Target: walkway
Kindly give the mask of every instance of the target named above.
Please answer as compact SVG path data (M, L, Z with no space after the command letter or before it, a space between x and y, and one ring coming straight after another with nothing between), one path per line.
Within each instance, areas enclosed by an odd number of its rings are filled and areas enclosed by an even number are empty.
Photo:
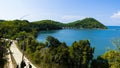
M20 50L18 49L16 45L17 41L12 41L12 43L10 49L15 60L18 65L19 65L19 67L22 60L22 54ZM37 68L25 57L24 56L24 60L27 66L24 68L29 68L28 64L29 66L29 63L32 67L33 68Z

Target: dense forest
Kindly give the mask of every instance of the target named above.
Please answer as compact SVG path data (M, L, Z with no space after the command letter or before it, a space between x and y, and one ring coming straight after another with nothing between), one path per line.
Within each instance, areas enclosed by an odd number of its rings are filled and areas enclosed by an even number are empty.
M120 59L118 56L120 55L119 48L116 50L110 50L104 54L95 59L94 60L94 56L93 56L95 48L90 46L92 45L90 43L88 40L83 40L72 42L74 43L70 46L67 46L65 42L62 42L58 40L58 39L51 36L48 36L45 43L41 42L38 42L36 39L36 37L39 31L44 30L49 30L62 29L63 25L64 27L68 27L68 24L65 24L58 22L50 20L45 20L34 22L30 22L26 20L15 20L9 21L1 20L0 23L0 38L7 38L11 39L16 40L16 37L18 41L18 45L17 45L19 49L23 49L23 45L25 44L25 56L30 60L37 66L43 68L116 68L120 66ZM4 56L6 52L6 48L5 46L7 42L0 41L0 61L2 61L2 62L0 66L1 66L5 63L5 59ZM85 24L84 27L87 28L91 28L90 25L86 26L88 24ZM99 26L95 27L93 28L102 28ZM118 43L120 42L116 42L114 43ZM88 17L87 20L89 19ZM103 26L102 24L101 26ZM83 26L82 27L83 29Z
M63 23L57 22L58 21L48 20L43 20L39 21L31 22L33 28L36 28L36 26L38 30L55 30L62 29Z
M4 68L4 66L7 60L5 56L6 56L7 52L7 46L6 46L8 42L4 41L0 39L0 68Z
M54 29L59 29L66 28L70 28L75 29L73 28L77 29L75 28L80 29L84 29L82 28L87 29L107 29L107 27L95 19L93 18L86 18L82 20L78 20L70 23L65 24L60 22L49 20L45 20L32 22L34 26L32 27L36 26L34 27L38 26L39 30L44 30L47 29L45 30ZM49 25L48 26L48 24L49 24ZM43 28L43 26L44 26L44 27Z
M106 29L108 28L101 23L95 19L93 18L86 18L82 20L79 20L66 24L66 26L76 28L84 28L91 29L95 28L98 29L96 28L101 29Z

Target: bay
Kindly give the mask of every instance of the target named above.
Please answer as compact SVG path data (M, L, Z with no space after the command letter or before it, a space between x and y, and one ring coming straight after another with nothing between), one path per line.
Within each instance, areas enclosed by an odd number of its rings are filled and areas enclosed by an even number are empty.
M67 42L65 43L69 46L71 46L74 41L85 40L89 40L91 44L92 47L95 47L94 57L96 57L103 54L108 48L112 49L116 49L115 48L112 43L112 39L113 40L117 38L120 38L120 26L108 26L108 29L107 30L93 29L69 29L55 30L41 31L38 35L37 40L40 42L45 42L46 37L48 36L52 36L56 38L62 42Z

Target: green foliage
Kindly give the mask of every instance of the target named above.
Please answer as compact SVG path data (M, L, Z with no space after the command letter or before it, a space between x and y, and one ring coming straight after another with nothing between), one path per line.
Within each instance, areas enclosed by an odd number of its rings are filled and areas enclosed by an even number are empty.
M82 20L77 20L77 21L66 24L66 27L79 28L84 28L91 29L95 28L102 29L106 29L108 28L101 23L95 19L93 18L86 18Z
M103 57L99 57L96 59L92 60L91 67L92 68L109 68L109 66L108 61L102 58Z
M0 22L0 33L1 31L0 37L9 38L13 37L14 40L16 38L14 37L13 36L22 31L24 31L28 33L30 33L36 37L38 32L41 30L51 30L62 29L64 27L80 28L89 28L87 29L95 28L106 29L106 27L98 21L93 18L86 18L80 21L80 20L70 23L66 24L65 24L58 22L50 20L44 20L40 21L32 22L31 23L26 20L18 20L8 21L0 20L1 24Z
M120 66L120 39L118 38L119 39L114 39L112 42L114 45L116 49L117 50L109 50L102 55L101 58L102 58L108 61L109 65L109 68L119 68Z
M7 59L5 57L7 53L7 48L6 47L8 43L9 42L3 41L5 40L0 39L0 68L3 68L5 64Z
M58 22L50 20L45 20L33 22L31 23L33 28L36 28L38 30L49 30L62 29L63 27L66 28L76 28L81 29L81 28L94 29L92 28L99 29L106 29L108 28L101 23L95 19L93 18L86 18L82 20L78 20L67 24L65 24Z
M17 39L18 41L18 47L21 49L23 49L23 45L24 45L25 55L31 60L38 65L49 68L68 68L88 68L90 65L90 61L92 61L94 50L95 49L90 46L90 42L87 40L83 40L76 42L74 42L71 46L67 46L65 42L61 42L57 39L51 36L48 36L46 39L46 43L38 42L35 38L40 30L51 30L62 29L62 27L67 27L84 28L101 28L105 29L105 27L96 20L92 18L87 18L80 21L77 21L73 23L65 24L58 22L50 20L45 20L29 23L29 22L25 20L21 20L5 21L1 21L0 24L0 37L3 38ZM4 53L2 49L0 47L0 61L2 60L3 54ZM0 45L6 45L6 44L1 42ZM99 63L98 60L97 62Z
M4 20L0 20L0 23L6 21Z
M120 67L120 52L118 52L114 50L109 50L111 51L108 51L101 56L102 58L108 60L109 66L109 68L116 68Z
M36 28L38 30L51 30L62 29L62 23L50 20L41 20L43 21L39 21L33 22L31 23L33 28Z
M0 37L6 38L10 38L17 34L18 33L22 31L28 32L32 32L32 28L31 30L30 25L28 21L24 20L20 21L22 20L15 20L11 21L5 21L0 23L0 33L1 31Z
M26 39L24 41L26 40L26 46L27 44L25 52L28 57L29 58L35 63L41 66L49 68L54 67L62 68L63 67L67 68L72 67L77 68L79 67L84 68L88 68L89 64L90 66L90 61L92 61L94 50L94 48L90 47L90 44L88 40L82 40L78 42L74 42L72 46L68 47L65 42L61 42L57 39L51 36L48 36L46 39L48 44L44 43L40 43L36 41L33 39L32 38L31 42L28 42L30 39L29 40L27 36ZM23 40L20 41L23 42ZM20 42L19 44L21 44Z
M71 64L70 62L71 66L74 66L84 68L88 68L89 63L92 59L93 58L94 48L90 47L90 44L88 40L82 40L78 42L74 42L72 46L71 46L69 50L71 62Z
M51 36L48 36L46 39L48 43L48 47L54 48L59 46L61 44L60 41L55 38Z

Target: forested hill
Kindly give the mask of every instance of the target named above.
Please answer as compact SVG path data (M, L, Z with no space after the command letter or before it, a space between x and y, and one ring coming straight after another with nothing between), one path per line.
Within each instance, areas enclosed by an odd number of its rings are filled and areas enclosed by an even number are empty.
M63 23L57 22L58 21L48 20L43 20L39 21L31 22L32 26L32 27L36 28L36 26L38 30L49 30L62 29Z
M30 22L26 20L11 20L13 21L0 20L0 27L1 25L0 31L3 27L3 30L6 31L2 33L5 33L8 29L9 31L9 27L13 27L11 28L15 27L17 29L16 27L19 27L18 30L16 31L15 29L16 33L18 33L16 32L20 30L24 30L25 31L26 30L28 32L34 29L39 32L39 31L44 30L56 30L64 28L62 27L69 28L75 28L82 29L80 28L91 29L95 29L93 28L97 29L95 28L100 29L106 29L108 28L101 23L95 19L93 18L86 18L82 20L77 20L77 21L65 24L57 21L49 20L44 20L32 22Z
M79 28L84 28L91 29L95 28L102 29L106 29L108 28L97 20L93 18L86 18L82 20L79 20L66 24L66 27L70 27Z
M108 28L97 20L93 18L86 18L82 20L78 20L70 23L64 24L63 23L51 20L44 20L32 22L33 26L34 27L38 27L39 30L45 30L58 29L62 29L63 27L66 28L73 28L84 29L82 28L89 29L106 29Z
M34 22L30 22L26 20L10 20L8 21L4 20L0 20L0 34L1 32L0 37L4 37L8 38L12 37L14 38L15 36L13 35L17 35L19 32L23 31L33 34L35 36L37 36L37 33L42 30L56 30L64 28L62 27L73 28L79 28L77 29L84 28L90 29L95 28L102 29L106 29L106 27L98 21L93 18L84 18L86 19L76 21L71 23L65 24L55 21L51 20L43 20ZM34 33L31 33L32 32Z

